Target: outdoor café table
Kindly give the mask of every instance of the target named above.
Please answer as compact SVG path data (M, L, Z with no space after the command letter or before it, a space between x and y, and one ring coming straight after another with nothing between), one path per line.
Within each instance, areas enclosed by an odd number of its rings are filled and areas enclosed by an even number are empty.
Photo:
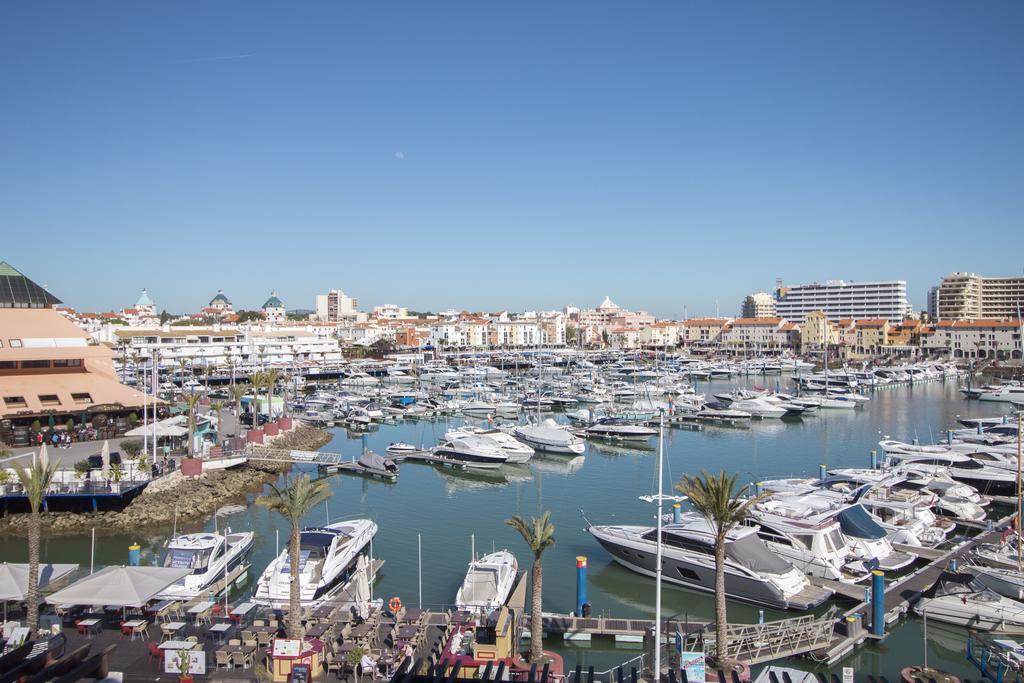
M306 635L307 637L320 638L332 627L328 624L317 624L312 626L307 630Z
M212 609L215 603L211 601L204 601L195 605L188 610L188 613L193 616L193 620L197 622L209 616L208 614Z
M452 623L457 624L468 624L472 616L469 611L458 611L453 614L451 619Z
M252 654L256 652L257 648L253 646L239 645L226 645L221 647L218 647L216 651L230 654L239 652L245 654Z
M159 649L164 650L190 650L197 646L198 642L189 641L169 640L159 644Z
M398 638L404 640L410 640L417 634L418 628L417 626L409 625L404 625L399 627L398 634Z
M250 612L255 609L256 605L251 602L243 602L231 609L230 614L230 618L235 621L242 623Z
M148 607L146 611L155 616L156 619L160 620L169 618L177 601L169 600L162 600Z
M350 636L352 639L357 640L364 638L370 635L373 629L371 625L364 623L356 626L351 629Z
M160 625L161 631L164 637L171 637L186 627L186 622L167 622Z
M121 624L122 628L127 628L131 630L131 640L134 640L135 636L138 635L142 637L146 634L140 629L148 623L144 620L129 620L131 621L126 621Z
M355 642L347 641L337 646L336 651L337 654L346 654L351 651L355 649Z
M83 619L78 622L78 626L85 626L90 639L94 633L98 635L102 628L102 623L101 619L95 618L89 618L87 619Z
M322 605L316 609L313 613L313 618L318 620L331 618L331 615L335 608L335 606L331 605Z
M225 635L235 626L229 622L222 622L209 627L208 632L217 636L219 642L223 643Z
M247 629L255 633L265 633L276 634L279 629L277 626L264 625L260 626L253 626Z
M423 614L423 610L419 608L407 608L400 621L404 623L409 623L418 622Z

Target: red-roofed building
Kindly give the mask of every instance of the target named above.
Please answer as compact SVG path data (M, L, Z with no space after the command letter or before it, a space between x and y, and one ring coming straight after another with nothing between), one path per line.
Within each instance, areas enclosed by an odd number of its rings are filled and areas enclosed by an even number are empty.
M1000 359L1021 359L1022 349L1021 331L1022 321L1014 319L977 319L973 320L940 320L932 330L921 334L921 346L933 353L940 353L955 358Z

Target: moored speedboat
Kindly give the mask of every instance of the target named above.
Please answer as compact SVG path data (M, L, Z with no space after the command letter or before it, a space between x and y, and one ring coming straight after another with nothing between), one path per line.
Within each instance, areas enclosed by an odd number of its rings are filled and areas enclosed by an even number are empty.
M236 568L244 563L254 544L254 532L233 533L229 532L225 534L197 533L178 535L169 541L162 566L173 568L191 569L192 573L164 589L157 597L161 599L180 600L194 598L213 589L218 580L223 581L226 573L230 574Z
M486 614L503 606L507 600L515 583L518 571L517 559L509 550L500 550L474 560L470 564L465 578L457 593L455 603L457 608L479 614Z
M493 442L476 435L465 434L452 438L448 438L441 444L433 449L435 455L460 464L465 467L484 469L494 469L507 462L508 458L504 451Z

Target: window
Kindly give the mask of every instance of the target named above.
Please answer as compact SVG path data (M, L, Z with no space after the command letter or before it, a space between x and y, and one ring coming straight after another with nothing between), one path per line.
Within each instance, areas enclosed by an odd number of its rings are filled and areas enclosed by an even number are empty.
M23 396L5 396L3 400L7 407L25 407L26 403Z
M677 571L682 579L693 581L699 581L699 577L696 572L686 568L681 567L677 567Z
M60 403L58 395L45 394L47 395L38 395L38 398L41 404L45 406L58 405Z
M93 403L93 401L90 394L86 392L79 393L72 393L71 395L74 402L80 404L89 404Z
M22 339L10 339L8 340L10 348L22 348Z
M26 361L21 361L21 366L23 369L27 369L50 368L50 360L28 360Z
M13 361L0 361L0 369L17 369L17 362Z

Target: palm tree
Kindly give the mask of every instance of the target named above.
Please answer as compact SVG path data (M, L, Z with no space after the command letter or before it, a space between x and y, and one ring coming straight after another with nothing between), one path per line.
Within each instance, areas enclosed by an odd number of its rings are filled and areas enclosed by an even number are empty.
M28 499L31 510L28 529L29 549L29 566L28 589L26 599L28 611L26 622L31 634L35 634L39 624L39 597L38 580L40 557L41 520L39 514L47 490L57 468L57 462L43 464L42 459L36 458L30 466L15 468L18 477Z
M244 385L233 384L229 386L229 392L232 398L235 410L235 416L236 428L241 431L240 417L241 413L241 401L247 392L248 391L248 387Z
M517 515L504 521L520 533L534 555L534 559L531 570L532 597L531 612L531 633L530 656L531 662L539 662L542 655L542 555L544 551L555 544L554 532L556 527L550 522L550 511L545 511L541 516L533 518L528 522Z
M258 416L259 412L258 408L259 390L263 387L264 379L264 373L261 371L255 371L248 378L253 397L252 404L252 429L258 428Z
M725 590L725 572L726 538L729 531L746 519L753 504L761 500L761 495L746 500L742 499L747 487L735 491L737 475L727 475L724 470L715 475L702 470L699 477L684 475L675 488L689 499L694 508L708 519L715 535L715 592L716 654L719 664L723 664L726 653L726 634L727 618Z
M267 396L268 419L273 418L273 407L272 405L273 395L276 388L276 384L281 374L280 370L276 368L270 368L263 373L263 385L266 390Z
M271 492L256 499L257 504L279 514L291 523L291 535L289 545L289 577L299 577L300 521L315 506L331 497L332 493L324 480L312 481L308 474L303 474L290 480L289 484L281 489L270 483ZM301 638L300 589L298 580L291 580L290 585L289 605L287 631L290 638Z
M185 395L185 399L188 409L189 438L188 445L188 453L189 457L194 456L194 439L196 424L196 407L203 398L202 394L193 392Z

